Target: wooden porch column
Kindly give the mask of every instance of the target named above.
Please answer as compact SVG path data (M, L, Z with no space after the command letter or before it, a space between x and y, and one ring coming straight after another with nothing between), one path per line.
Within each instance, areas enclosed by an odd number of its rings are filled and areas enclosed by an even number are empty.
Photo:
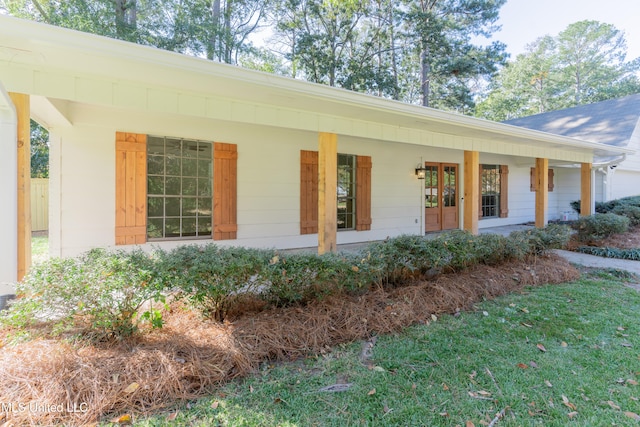
M580 216L588 216L592 214L591 210L592 208L591 194L592 182L592 176L591 172L592 164L590 163L581 163L581 188L580 211Z
M18 189L17 195L18 211L18 221L17 228L18 238L17 242L18 250L18 266L17 279L21 281L29 269L31 264L31 193L30 188L31 184L30 177L31 172L30 163L30 99L29 95L16 93L8 93L16 109L17 117L17 163L18 179L17 183Z
M547 225L548 203L548 159L544 158L536 158L535 175L535 189L536 193L535 200L535 226L538 228L543 228Z
M480 194L479 161L479 151L464 151L464 195L463 226L464 230L468 231L475 235L478 235L478 218Z
M319 172L318 201L318 254L323 254L327 252L336 252L337 248L337 135L330 133L319 133L319 140L318 166Z

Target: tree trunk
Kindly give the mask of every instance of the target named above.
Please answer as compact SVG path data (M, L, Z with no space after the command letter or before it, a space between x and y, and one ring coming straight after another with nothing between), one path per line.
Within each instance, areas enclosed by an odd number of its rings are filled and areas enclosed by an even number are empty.
M422 47L420 55L421 67L421 84L422 102L422 106L429 107L430 83L430 73L429 52L429 48L426 40L423 40Z
M113 0L115 11L116 34L119 39L131 40L137 25L137 7L136 0Z
M211 11L212 27L211 25L212 30L210 35L209 44L207 51L207 58L210 60L215 60L219 51L218 49L218 45L220 31L219 28L221 9L220 0L214 0L212 3Z

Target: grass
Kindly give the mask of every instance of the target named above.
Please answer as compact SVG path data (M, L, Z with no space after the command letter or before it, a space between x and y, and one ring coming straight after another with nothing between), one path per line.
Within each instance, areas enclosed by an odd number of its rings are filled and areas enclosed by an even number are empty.
M49 253L48 244L49 240L47 234L42 235L42 233L37 233L32 236L31 246L32 258L32 263L38 263L47 260L49 257Z
M322 355L284 364L265 364L255 376L223 385L215 395L149 418L136 419L135 426L187 425L194 426L475 426L494 424L498 427L515 426L628 426L640 424L634 415L640 413L640 323L636 315L640 310L640 293L624 286L625 276L612 271L595 271L575 283L534 288L522 294L512 295L476 305L476 311L441 317L429 324L408 328L400 335L379 337L374 345L371 357L362 361L362 343L340 346ZM351 384L345 392L329 392L321 389L339 383ZM505 417L495 422L496 413L504 411Z

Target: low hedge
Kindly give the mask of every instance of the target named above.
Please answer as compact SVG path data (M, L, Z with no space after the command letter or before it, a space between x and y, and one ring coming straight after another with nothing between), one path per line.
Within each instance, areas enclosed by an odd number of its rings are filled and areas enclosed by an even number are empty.
M372 243L358 252L321 255L284 253L273 250L232 247L224 248L211 244L201 246L187 245L169 251L155 250L148 254L139 250L110 252L96 249L76 259L52 259L34 266L23 282L18 285L19 298L0 317L0 322L6 325L18 327L48 324L50 332L77 333L94 338L121 337L136 333L144 320L156 328L162 326L162 319L158 304L169 294L182 299L205 316L221 321L240 301L241 297L251 295L273 305L283 306L302 303L334 293L359 293L373 285L397 286L426 274L461 270L480 263L491 265L564 246L568 243L570 230L567 226L551 225L547 228L513 233L508 237L491 234L475 235L462 231L446 232L433 239L407 235Z
M623 233L629 230L630 220L628 217L611 213L598 214L582 217L572 223L572 228L576 229L576 236L577 240L582 242L597 241L615 234Z

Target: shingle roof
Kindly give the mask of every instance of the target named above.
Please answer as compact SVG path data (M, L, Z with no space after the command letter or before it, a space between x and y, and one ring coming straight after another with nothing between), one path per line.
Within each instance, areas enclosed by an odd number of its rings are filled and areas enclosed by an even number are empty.
M640 94L635 94L626 97L554 111L506 121L504 123L517 126L580 139L588 141L623 147L628 145L635 129L639 125L640 113Z

